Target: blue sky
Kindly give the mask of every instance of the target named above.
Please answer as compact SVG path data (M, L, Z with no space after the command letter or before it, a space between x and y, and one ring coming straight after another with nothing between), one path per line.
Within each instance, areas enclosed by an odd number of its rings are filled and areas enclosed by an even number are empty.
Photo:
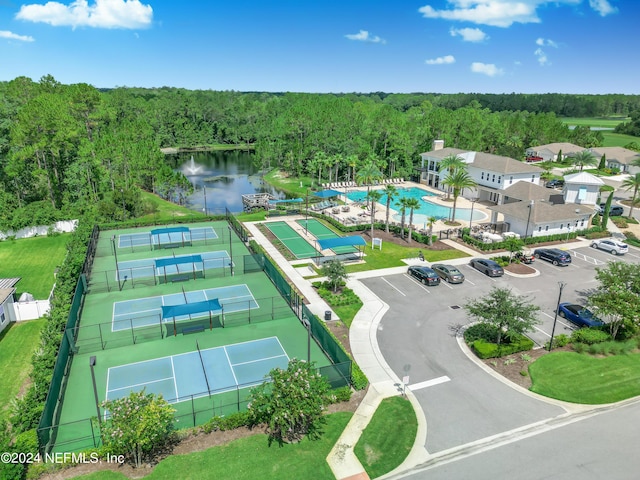
M636 0L429 0L413 1L315 0L224 0L92 0L27 2L0 0L0 82L24 75L36 80L49 73L64 84L85 82L98 87L181 87L191 89L251 91L343 92L536 93L615 93L640 94L640 35L637 25L640 14L640 3Z

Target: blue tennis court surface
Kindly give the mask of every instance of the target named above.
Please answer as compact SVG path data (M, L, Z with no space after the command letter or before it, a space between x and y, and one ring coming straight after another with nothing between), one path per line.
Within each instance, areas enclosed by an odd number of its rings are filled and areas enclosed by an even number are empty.
M260 307L246 284L183 292L159 296L116 302L113 307L112 332L155 325L161 325L162 313L162 306L179 305L217 299L222 306L225 314L257 308ZM186 315L175 317L176 322L210 316L208 311L195 315Z
M238 387L245 388L261 384L272 369L276 367L286 369L289 359L277 336L253 341L202 350L195 350L187 353L119 366L108 368L106 400L112 400L127 396L133 391L140 391L144 389L146 393L161 394L169 403L173 403L236 389Z
M169 265L165 267L155 268L155 260L174 259L178 259L182 256L172 256L160 257L152 259L146 259L123 261L118 263L118 271L116 275L116 279L125 280L129 278L135 279L192 272L220 268L230 267L231 263L231 259L227 251L221 250L222 251L206 252L197 254L202 258L203 262L199 262ZM189 255L192 257L197 255Z
M184 243L212 239L217 239L218 236L212 227L199 227L190 229L186 232L175 232L152 235L151 231L129 234L120 234L118 240L118 248L127 248L148 245L158 245Z

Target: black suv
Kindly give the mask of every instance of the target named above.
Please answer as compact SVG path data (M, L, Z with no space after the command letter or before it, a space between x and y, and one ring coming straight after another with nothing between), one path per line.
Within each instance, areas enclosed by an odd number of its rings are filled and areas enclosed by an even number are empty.
M624 210L622 206L616 205L612 205L610 206L609 215L612 216L621 216L624 214ZM605 208L605 204L603 203L604 204L600 204L600 209L599 213L600 215L604 215Z
M564 180L562 179L553 179L549 181L544 185L548 188L564 187Z
M541 248L534 251L534 257L538 259L543 259L550 262L554 265L568 266L571 262L571 255L565 251L555 248L545 249L547 248Z
M424 266L418 266L414 265L409 267L408 272L411 276L413 276L424 284L429 285L440 285L440 278L436 272L432 269L428 267Z

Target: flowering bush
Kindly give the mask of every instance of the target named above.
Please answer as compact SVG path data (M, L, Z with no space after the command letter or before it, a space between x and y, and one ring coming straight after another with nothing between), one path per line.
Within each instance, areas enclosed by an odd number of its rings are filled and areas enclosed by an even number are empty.
M133 392L127 397L103 402L102 406L107 412L109 416L107 420L102 423L101 430L102 440L107 452L116 455L123 455L138 467L142 465L143 460L151 458L171 441L174 433L173 429L174 409L160 396L152 394L147 394L143 392Z
M314 364L295 359L291 359L286 370L277 368L270 371L271 382L266 382L252 390L249 411L252 424L266 423L270 444L274 439L280 443L297 441L307 434L312 440L319 437L319 426L324 422L323 413L325 406L333 401L328 381L315 371Z

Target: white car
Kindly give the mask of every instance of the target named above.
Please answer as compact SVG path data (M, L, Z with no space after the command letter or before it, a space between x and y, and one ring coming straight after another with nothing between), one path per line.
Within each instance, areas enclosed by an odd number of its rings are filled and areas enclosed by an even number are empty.
M601 249L609 252L614 255L624 254L628 252L628 245L612 238L607 238L603 239L597 239L592 241L591 246L593 248Z

